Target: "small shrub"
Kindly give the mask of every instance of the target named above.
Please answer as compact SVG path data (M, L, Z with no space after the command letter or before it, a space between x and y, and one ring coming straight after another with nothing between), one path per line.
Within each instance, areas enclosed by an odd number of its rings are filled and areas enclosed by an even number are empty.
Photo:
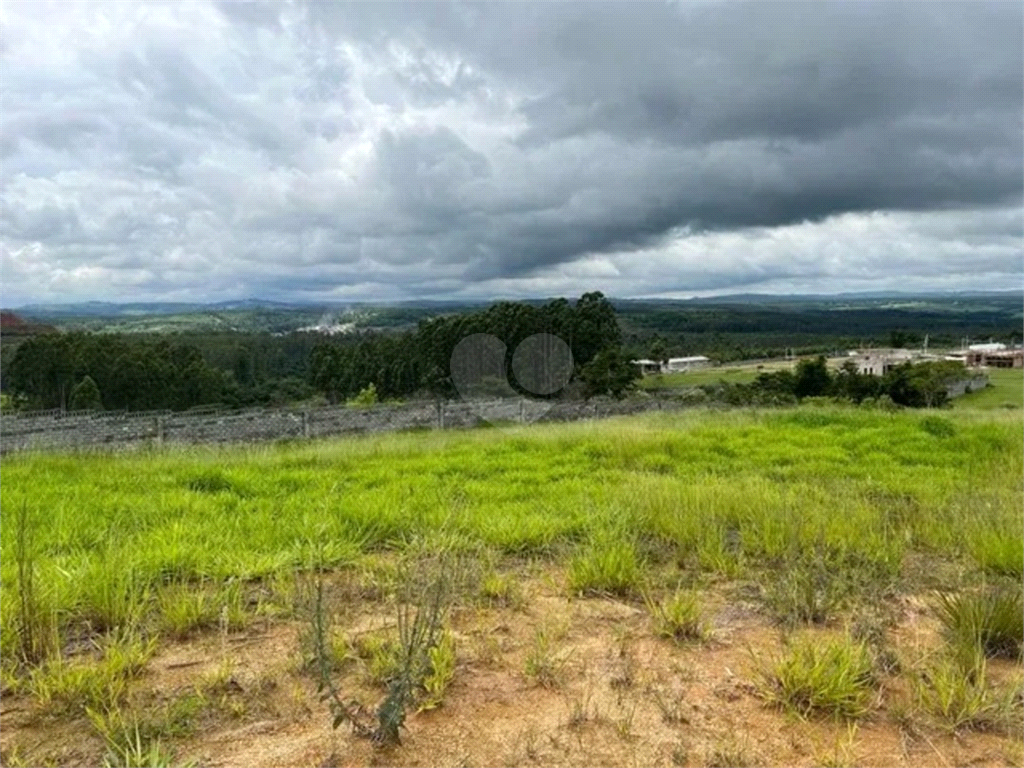
M1020 589L1004 587L976 592L963 592L955 595L939 594L936 612L950 646L957 655L970 657L977 648L986 656L1019 657L1024 646L1024 600Z
M846 718L858 718L867 714L872 695L873 681L872 659L865 644L846 639L822 646L804 642L791 647L785 655L761 673L760 692L766 700L803 717L815 714L823 714Z
M708 639L710 632L703 618L702 610L697 596L694 592L676 591L673 595L658 603L648 597L644 599L654 621L656 634L661 637L681 641L694 640L698 641Z
M346 404L351 407L360 407L365 408L377 405L378 401L378 396L375 384L372 382L364 388L354 397L348 400Z
M636 592L641 581L641 572L634 546L628 542L619 541L593 546L587 551L575 557L570 564L569 582L571 591L579 595L610 595L627 596Z

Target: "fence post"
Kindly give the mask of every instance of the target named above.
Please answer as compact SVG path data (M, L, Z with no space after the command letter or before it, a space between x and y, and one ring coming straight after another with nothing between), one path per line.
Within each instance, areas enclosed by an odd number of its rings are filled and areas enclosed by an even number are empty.
M525 398L521 398L519 404L519 424L526 424L525 403Z
M160 447L163 443L164 435L164 430L163 417L158 415L155 419L156 441L156 445Z
M438 429L445 429L444 414L444 400L439 399L437 404L438 422Z
M308 411L304 410L302 413L302 424L303 438L308 439L310 435L309 424L309 416Z

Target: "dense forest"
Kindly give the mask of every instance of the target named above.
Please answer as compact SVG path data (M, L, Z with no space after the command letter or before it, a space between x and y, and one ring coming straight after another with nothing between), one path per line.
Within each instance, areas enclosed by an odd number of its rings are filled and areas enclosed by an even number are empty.
M584 394L620 394L637 375L621 346L621 336L613 305L600 293L587 293L573 304L562 298L540 306L505 301L482 311L437 316L420 322L414 331L374 332L329 336L301 332L280 336L248 334L179 334L168 336L83 333L45 333L21 342L4 368L4 387L25 408L182 409L208 404L236 406L292 402L319 393L332 402L351 398L371 385L381 398L402 398L418 395L448 397L456 395L449 367L455 344L473 333L494 335L506 345L505 370L511 370L512 355L520 343L533 334L548 333L565 340L572 352L574 373Z
M896 302L892 300L791 300L714 302L710 300L694 302L619 301L615 303L627 347L638 354L646 351L656 338L670 356L703 354L718 362L780 357L788 354L813 355L868 346L921 347L926 339L932 348L958 347L964 339L1020 343L1022 336L1022 298L1019 293L979 297L950 298Z
M104 319L92 316L88 325L73 314L36 315L25 322L4 312L0 345L0 385L20 408L71 408L82 405L120 410L183 409L214 403L231 407L286 404L321 396L332 403L352 398L372 384L376 398L455 396L449 364L455 344L472 333L497 336L506 346L506 372L517 345L532 334L547 333L563 339L571 350L574 367L568 394L621 394L635 377L628 359L700 354L720 363L787 355L813 356L864 346L908 346L954 347L964 339L1020 342L1022 305L1019 294L909 301L768 299L668 301L611 301L599 293L587 293L574 303L564 299L497 303L488 307L420 304L386 309L358 306L333 315L322 308L216 308L187 313L188 307L171 307L177 314L152 315L148 320L129 313ZM332 335L296 330L320 315L351 324L349 332ZM174 316L176 332L123 332L129 321L147 329ZM762 398L757 392L738 389L720 395L734 399ZM286 331L220 330L226 327L292 329ZM767 384L757 391L781 393Z

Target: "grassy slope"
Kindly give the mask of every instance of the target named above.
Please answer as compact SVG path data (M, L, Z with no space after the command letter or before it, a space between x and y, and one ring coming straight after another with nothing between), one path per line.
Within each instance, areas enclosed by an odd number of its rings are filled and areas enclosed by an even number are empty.
M772 412L696 412L500 430L398 434L306 444L178 450L127 455L15 456L4 459L1 495L4 512L24 506L37 521L32 541L42 582L67 623L100 613L113 595L178 579L250 577L354 561L365 551L403 546L417 537L444 537L449 545L563 557L578 548L621 539L642 554L660 553L713 570L721 564L726 531L738 532L746 562L768 566L796 547L824 544L878 570L896 573L906 550L918 550L965 558L987 536L1021 548L1022 447L1020 415L1001 411L931 414L807 408ZM13 599L15 526L6 523L0 531L3 602ZM3 613L4 639L11 642L10 612Z
M1024 369L992 369L988 371L989 385L986 389L966 395L954 401L954 407L960 409L987 409L1009 407L1021 408L1024 403Z

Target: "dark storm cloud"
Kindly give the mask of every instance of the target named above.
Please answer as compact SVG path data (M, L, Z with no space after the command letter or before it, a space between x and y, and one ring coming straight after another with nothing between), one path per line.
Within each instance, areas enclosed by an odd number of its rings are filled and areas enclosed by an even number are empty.
M1024 13L1019 3L521 3L499 4L235 2L43 5L16 2L3 5L5 96L0 148L5 297L70 294L111 299L111 291L145 290L153 294L327 296L382 289L404 295L550 293L581 282L617 294L795 285L902 277L935 283L1019 276L1024 149ZM836 244L839 237L871 241L870 257Z

